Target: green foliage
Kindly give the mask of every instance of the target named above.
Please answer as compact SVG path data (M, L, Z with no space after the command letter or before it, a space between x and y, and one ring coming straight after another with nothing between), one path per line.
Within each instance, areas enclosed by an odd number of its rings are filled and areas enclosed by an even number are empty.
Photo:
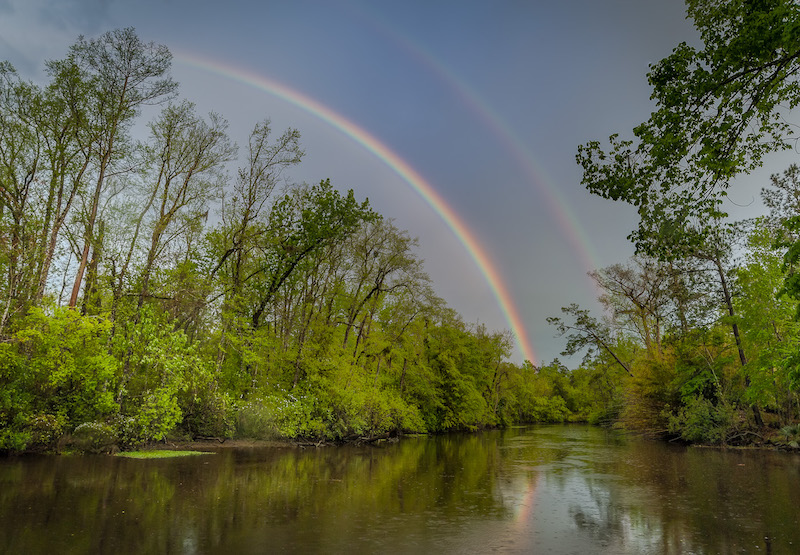
M193 415L195 419L187 424L192 431L204 426L203 419L223 419L222 430L225 431L225 412L224 401L216 398L217 392L213 382L211 364L200 355L196 345L190 344L186 335L180 330L174 330L173 325L165 314L156 312L153 308L145 305L139 322L132 322L115 339L114 348L126 366L116 395L120 402L120 440L127 445L162 439L184 418L180 401ZM203 407L212 413L218 411L217 415L207 412L201 417Z
M541 369L510 363L511 335L467 324L436 295L415 251L417 241L350 191L340 192L326 179L314 185L294 185L283 172L303 157L297 131L290 129L270 143L269 120L255 124L233 179L224 170L236 154L224 120L215 114L200 119L191 103L176 98L176 84L168 75L171 57L166 47L142 43L131 28L76 41L65 58L47 63L48 84L43 89L21 80L7 63L0 62L0 177L3 193L0 203L0 299L0 451L71 448L99 452L160 440L174 434L189 437L303 438L334 441L374 438L413 432L444 432L513 424L521 420L562 421L617 409L621 395L615 382L626 363L574 374L558 363ZM590 340L605 356L630 356L604 326L576 307L571 315L586 325L573 348ZM74 283L69 309L48 305L51 265ZM143 105L168 103L146 127L152 135L139 145L130 137ZM272 193L283 181L288 183L279 196Z
M589 423L609 426L619 419L623 406L625 394L625 387L629 378L628 374L614 362L607 362L601 357L592 363L583 365L571 373L571 380L573 388L573 410L576 419L588 421Z
M34 445L45 448L52 448L61 437L65 431L66 418L60 414L37 414L29 417L26 424L26 428L29 434L29 441Z
M115 427L107 423L101 422L86 422L77 426L72 432L70 438L70 446L84 452L99 453L110 452L116 447L118 440L118 433Z
M762 192L770 217L745 224L751 228L742 246L741 227L724 223L723 201L734 178L760 167L767 154L792 147L794 126L785 113L800 104L800 33L800 6L792 0L746 1L688 0L686 9L704 43L699 48L683 43L651 68L648 77L656 107L647 121L634 128L631 140L612 134L607 147L594 140L578 148L577 160L583 170L583 183L591 193L635 206L639 215L639 226L629 236L638 252L666 261L666 289L622 290L628 279L596 280L615 308L622 292L642 312L633 328L642 337L644 350L630 359L615 356L634 378L623 385L626 401L619 417L624 426L655 435L675 434L689 441L725 443L738 428L741 414L752 414L750 425L761 427L776 420L785 424L798 419L798 328L791 315L797 314L800 284L795 268L800 260L797 166L771 179L775 189ZM568 334L567 352L590 345L615 355L611 332L627 334L615 309L609 331L575 305L565 310L576 324L552 318L562 334ZM651 340L652 324L658 325L676 314L662 346ZM651 310L654 293L666 295L658 310ZM742 254L741 260L734 259L735 250ZM589 368L600 361L586 360Z
M736 415L729 405L714 404L706 398L699 396L689 398L687 403L675 414L669 416L669 431L678 435L683 439L690 442L713 444L725 444L736 427Z
M554 423L558 423L566 421L570 413L563 398L558 396L547 398L535 398L532 406L528 409L530 421L535 422Z
M85 422L108 419L116 413L119 407L113 396L119 365L105 350L110 328L109 322L101 318L82 316L77 312L59 307L48 313L35 307L19 324L11 340L0 347L0 425L5 429L4 442L11 448L16 449L25 444L41 447L53 447L64 433Z
M800 424L794 424L785 426L780 429L780 434L784 439L789 446L796 449L800 447Z
M33 375L37 387L49 397L50 403L65 415L67 422L75 424L109 416L118 409L112 394L118 367L117 361L105 351L110 324L106 319L82 316L73 310L58 307L50 316L40 309L32 309L23 321L15 336L20 350L26 358L25 364Z
M657 107L648 121L633 129L636 141L622 140L612 134L608 153L595 141L580 147L577 159L584 169L583 182L591 192L615 200L623 200L637 207L641 217L639 227L631 236L638 250L665 256L691 248L713 232L721 213L721 202L733 177L751 171L760 165L766 154L789 147L792 125L784 118L779 106L795 107L800 101L800 90L797 85L800 12L796 2L783 0L765 3L693 0L687 3L689 13L704 42L703 48L697 49L684 43L677 46L670 55L652 66L648 77Z
M253 399L235 405L235 436L241 438L267 440L279 438L283 435L278 422L280 407L282 400L276 396L270 396L265 398Z
M139 406L134 410L129 410L129 415L122 417L119 422L120 441L126 446L141 444L150 441L163 439L181 420L182 414L174 391L169 388L157 388L148 391L138 398Z

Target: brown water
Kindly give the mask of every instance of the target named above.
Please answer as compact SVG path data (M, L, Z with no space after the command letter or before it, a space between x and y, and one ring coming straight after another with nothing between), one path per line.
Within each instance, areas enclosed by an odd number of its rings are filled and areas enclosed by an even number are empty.
M688 448L628 438L589 426L536 426L473 434L404 439L398 443L371 447L221 449L211 455L159 460L136 460L103 456L21 457L0 459L0 553L176 553L549 553L553 554L800 553L800 456L782 453Z

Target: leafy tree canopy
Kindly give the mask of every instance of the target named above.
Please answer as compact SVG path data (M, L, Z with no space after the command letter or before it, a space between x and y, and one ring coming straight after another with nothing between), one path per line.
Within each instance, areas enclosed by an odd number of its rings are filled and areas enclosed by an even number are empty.
M791 0L687 0L687 11L700 35L704 48L696 48L686 43L679 44L670 55L651 67L648 78L656 108L648 120L633 130L634 140L622 139L617 134L611 135L608 149L593 141L579 147L577 160L584 170L583 183L592 193L614 200L622 200L636 206L641 217L639 227L629 236L639 251L665 256L676 247L687 247L701 240L724 214L720 205L733 177L760 167L766 154L788 148L792 140L792 126L785 118L787 111L797 106L800 98L797 75L800 70L800 5Z

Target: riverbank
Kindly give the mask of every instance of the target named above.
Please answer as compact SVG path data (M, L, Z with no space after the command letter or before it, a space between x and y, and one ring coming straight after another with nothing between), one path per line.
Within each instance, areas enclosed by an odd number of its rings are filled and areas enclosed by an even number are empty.
M212 438L176 439L149 443L138 448L139 451L158 450L195 451L211 451L241 449L276 448L313 448L346 445L363 445L368 444L372 445L399 441L401 437L418 437L426 434L411 434L402 436L394 435L355 438L346 441L332 442L322 440L316 441L304 439L270 439Z
M330 447L348 445L378 444L398 441L404 437L418 437L430 434L404 434L388 436L352 438L348 440L333 442L322 440L317 441L306 439L269 439L215 438L173 439L146 444L139 449L144 450L182 450L213 451L235 449L251 449L272 447L277 448L293 448ZM678 439L654 438L615 428L618 432L657 443L673 443L678 442L688 447L703 449L740 451L755 450L800 453L800 446L794 436L787 436L783 430L766 428L757 433L751 433L750 441L741 441L737 443L714 444L688 442ZM563 423L564 426L577 425L584 425L602 428L608 428L580 422ZM551 423L531 423L527 425L554 425ZM471 433L480 433L486 430Z
M81 453L116 454L130 450L143 451L210 451L269 448L284 449L299 449L329 447L348 445L367 445L382 444L399 441L402 437L418 437L430 434L388 434L372 437L354 437L339 441L316 440L304 438L293 439L289 438L261 439L210 437L187 438L183 437L168 437L167 439L124 448L114 444L107 444L100 448L82 448L76 443L67 442L54 450L31 449L13 454L68 454ZM658 443L678 443L690 447L721 450L761 450L794 453L800 452L800 446L795 435L787 435L784 429L765 428L758 433L750 432L748 442L739 437L739 442L729 442L721 444L695 443L675 438L655 437L615 428L619 431L630 436ZM566 426L579 424L593 426L589 424L572 422L562 424ZM553 425L550 423L537 423L541 425ZM491 429L487 428L473 433L477 433ZM603 429L608 426L596 426Z

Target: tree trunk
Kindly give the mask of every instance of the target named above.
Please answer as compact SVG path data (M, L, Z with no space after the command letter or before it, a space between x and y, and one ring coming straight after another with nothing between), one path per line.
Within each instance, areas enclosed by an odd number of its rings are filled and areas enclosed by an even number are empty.
M720 260L719 253L715 253L714 263L718 272L723 293L724 300L728 313L731 318L731 326L738 352L740 361L742 367L746 366L747 360L744 350L738 326L735 320L735 312L732 302L732 298L728 288L723 267ZM753 403L751 406L754 418L758 427L763 427L764 423L757 404ZM745 386L749 388L750 384L749 377L745 372Z

